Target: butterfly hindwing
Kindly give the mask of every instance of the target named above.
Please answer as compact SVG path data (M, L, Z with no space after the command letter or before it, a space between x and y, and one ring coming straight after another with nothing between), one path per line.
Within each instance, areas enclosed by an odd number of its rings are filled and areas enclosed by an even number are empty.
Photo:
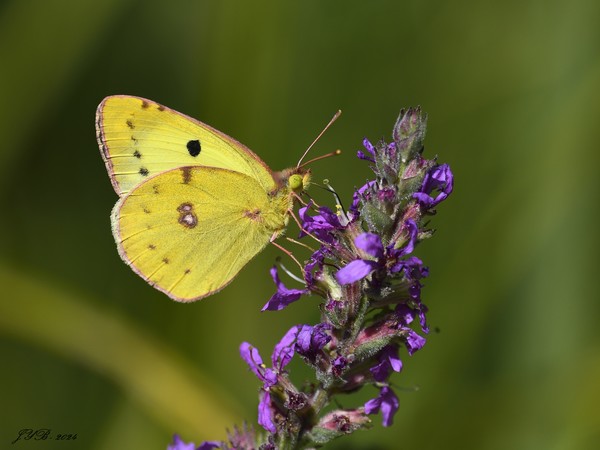
M286 223L290 195L272 196L253 178L243 173L217 168L200 166L173 169L150 178L137 186L117 203L112 214L113 233L123 260L152 285L178 301L193 301L214 293L226 286L248 261L267 245L272 236L282 231Z
M222 168L248 175L253 178L266 190L271 190L275 187L271 171L254 153L237 141L205 124L150 100L131 96L118 95L105 98L98 107L96 117L97 139L114 188L119 196L125 195L136 185L159 173L179 167L198 165Z

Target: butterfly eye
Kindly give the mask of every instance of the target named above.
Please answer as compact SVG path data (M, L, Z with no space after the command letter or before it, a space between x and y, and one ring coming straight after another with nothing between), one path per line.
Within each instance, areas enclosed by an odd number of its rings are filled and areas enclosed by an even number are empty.
M304 190L303 177L298 174L294 174L289 177L289 178L288 182L291 189L293 191L297 193L302 192L303 188Z

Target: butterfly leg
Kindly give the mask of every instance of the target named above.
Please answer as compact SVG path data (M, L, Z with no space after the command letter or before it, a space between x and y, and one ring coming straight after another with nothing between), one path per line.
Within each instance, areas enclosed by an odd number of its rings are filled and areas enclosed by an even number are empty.
M272 237L271 238L270 243L282 251L287 255L300 267L301 271L303 270L303 266L302 265L293 254L292 252L286 249L275 241L278 235L278 233L274 233Z

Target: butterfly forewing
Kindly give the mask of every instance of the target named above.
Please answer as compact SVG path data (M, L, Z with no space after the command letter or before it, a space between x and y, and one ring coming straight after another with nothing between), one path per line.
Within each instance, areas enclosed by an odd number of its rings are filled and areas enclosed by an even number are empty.
M223 168L248 175L266 190L272 190L275 186L271 171L257 156L239 142L201 122L147 99L129 96L109 96L99 105L96 116L97 139L114 188L120 196L126 195L136 185L159 173L179 167L198 165Z

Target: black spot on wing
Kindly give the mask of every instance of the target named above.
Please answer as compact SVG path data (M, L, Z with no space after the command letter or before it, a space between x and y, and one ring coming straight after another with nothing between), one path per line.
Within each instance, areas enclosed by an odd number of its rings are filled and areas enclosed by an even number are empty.
M201 150L201 145L199 140L191 140L187 142L186 146L189 153L192 157L196 157L200 154Z
M141 167L139 171L139 174L145 177L148 176L149 172L147 168L143 167Z
M132 121L133 120L128 119L126 122L127 126L131 129L134 129L135 127L135 126Z
M138 159L140 159L142 155L141 154L138 150L134 150L136 151L132 155Z

